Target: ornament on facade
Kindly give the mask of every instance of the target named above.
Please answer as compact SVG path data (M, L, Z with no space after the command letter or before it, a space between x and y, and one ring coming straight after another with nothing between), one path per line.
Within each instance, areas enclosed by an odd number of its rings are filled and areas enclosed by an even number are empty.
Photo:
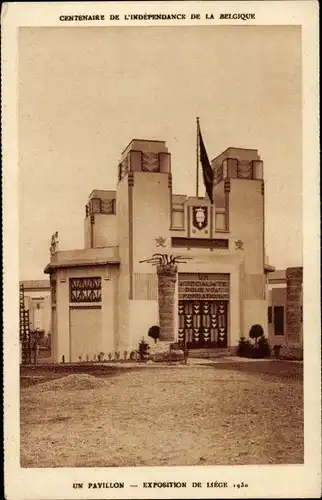
M223 180L223 166L221 165L216 167L215 166L214 177L214 183L215 185L219 183L219 182Z
M160 170L159 159L159 155L155 153L148 152L144 152L143 154L142 152L142 171L155 172L161 171Z
M129 155L127 155L119 165L118 180L121 180L126 174L129 170Z
M235 249L238 250L244 250L244 242L241 240L235 240Z
M51 240L50 251L50 255L53 256L58 250L58 233L57 231L52 235Z
M175 265L178 263L186 263L186 259L191 259L191 257L184 256L170 255L157 253L152 255L152 258L139 261L139 263L150 263L153 265Z
M253 179L253 162L241 161L237 163L237 178L246 179Z
M193 207L192 212L193 210L193 226L200 230L205 228L208 224L208 212L207 207Z
M166 247L166 239L163 237L157 237L159 238L155 238L156 243L156 247Z
M51 301L52 305L56 304L56 289L57 283L56 281L51 279L50 283L51 289Z

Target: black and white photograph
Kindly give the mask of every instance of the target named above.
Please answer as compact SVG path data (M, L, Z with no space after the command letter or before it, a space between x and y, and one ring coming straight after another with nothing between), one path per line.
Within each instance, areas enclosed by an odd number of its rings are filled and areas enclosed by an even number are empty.
M190 498L188 488L201 498L250 496L249 473L227 482L216 467L255 466L306 466L304 367L312 360L306 336L313 336L319 346L319 325L307 327L306 283L319 247L310 243L311 258L307 258L304 210L308 169L318 178L318 164L305 163L305 62L303 26L295 22L256 24L255 3L238 10L234 2L182 2L145 2L113 3L111 17L108 4L70 3L55 6L54 25L23 23L17 27L16 96L16 173L17 265L15 296L16 331L10 331L16 360L18 441L18 467L28 475L50 471L103 469L90 480L70 479L70 491L63 498L140 498L157 498L158 491L173 498ZM144 480L128 480L122 470L145 467ZM245 12L250 17L223 17L225 12ZM187 22L202 4L200 22ZM193 483L192 471L200 469L204 479ZM148 470L162 470L152 483ZM321 476L317 466L315 492ZM186 475L173 474L184 466ZM119 7L121 23L115 18Z

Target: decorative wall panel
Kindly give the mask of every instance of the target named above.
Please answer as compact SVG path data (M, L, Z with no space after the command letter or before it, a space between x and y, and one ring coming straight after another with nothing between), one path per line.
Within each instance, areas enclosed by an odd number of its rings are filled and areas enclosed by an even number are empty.
M101 302L101 277L91 277L89 278L70 278L69 284L70 286L69 290L70 292L70 302L75 303L84 303Z
M115 199L112 199L108 200L101 200L101 213L108 214L115 214L116 210L116 201Z
M221 165L222 166L217 166L214 171L214 183L215 185L222 181L223 179L223 166Z
M179 300L183 301L187 300L191 301L192 300L229 300L230 285L229 274L204 274L188 273L184 275L180 274L179 277Z
M238 162L237 171L237 177L241 179L253 179L253 166L252 162L244 162L240 161L242 162Z
M158 154L150 152L143 152L142 155L142 171L147 171L156 172L160 171L159 156Z
M91 216L95 214L115 214L116 212L116 200L114 199L103 200L99 198L92 198L86 206L86 217Z
M211 235L211 213L210 206L189 206L189 222L190 220L189 227L188 236L191 238L209 238Z
M173 237L171 240L172 247L183 248L199 248L220 249L228 249L229 243L229 239L223 239L195 238Z
M119 169L118 178L120 180L124 177L129 170L129 156L127 155L124 159L119 165Z
M227 301L212 301L214 300L204 301L195 300L193 301L179 301L178 308L179 321L178 328L178 339L179 343L187 343L188 348L204 348L208 347L223 348L227 347Z
M56 303L56 293L57 285L56 281L51 281L50 285L51 287L51 302L54 306Z

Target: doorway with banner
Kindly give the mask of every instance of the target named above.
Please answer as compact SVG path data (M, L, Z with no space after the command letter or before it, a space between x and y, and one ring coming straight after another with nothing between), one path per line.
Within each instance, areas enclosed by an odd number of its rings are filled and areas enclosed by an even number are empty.
M229 292L229 274L208 274L186 273L179 276L178 329L178 341L183 344L187 344L188 349L199 348L226 348L228 345L228 314Z

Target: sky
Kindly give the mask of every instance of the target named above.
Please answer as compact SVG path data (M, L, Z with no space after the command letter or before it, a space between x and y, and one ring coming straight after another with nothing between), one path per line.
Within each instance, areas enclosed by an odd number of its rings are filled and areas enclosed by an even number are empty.
M196 145L196 116L200 117L201 129L209 158L213 158L230 146L257 149L264 163L265 193L265 226L266 250L270 264L279 269L302 264L302 157L301 35L300 26L200 26L194 27L112 27L20 28L18 56L18 110L20 279L44 279L43 269L48 264L51 235L58 230L60 251L84 247L83 226L87 198L93 189L116 189L118 163L123 150L133 138L165 140L172 157L173 193L195 195Z

